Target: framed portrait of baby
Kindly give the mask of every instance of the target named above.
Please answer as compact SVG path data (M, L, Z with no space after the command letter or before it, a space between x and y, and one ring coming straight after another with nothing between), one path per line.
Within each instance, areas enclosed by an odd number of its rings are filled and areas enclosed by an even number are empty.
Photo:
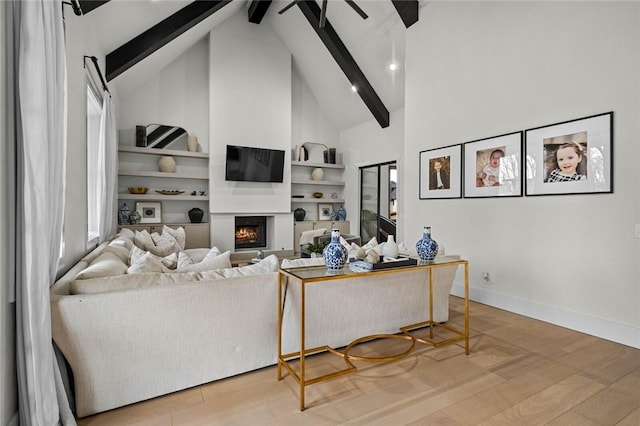
M613 159L613 111L601 114L525 130L526 169L525 174L525 196L542 195L612 193Z
M519 131L498 136L463 143L464 169L464 198L492 197L517 197L522 196L522 150L523 132Z
M421 151L419 155L419 199L434 199L461 198L462 171L461 170L462 148L460 144L451 146L429 150Z

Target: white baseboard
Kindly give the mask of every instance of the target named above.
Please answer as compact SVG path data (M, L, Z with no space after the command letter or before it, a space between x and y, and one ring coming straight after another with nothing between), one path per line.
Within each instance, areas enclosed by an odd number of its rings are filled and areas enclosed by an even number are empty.
M539 320L629 346L640 349L640 329L630 326L570 311L499 293L480 288L470 288L470 300ZM460 297L464 297L464 284L454 283L451 294Z

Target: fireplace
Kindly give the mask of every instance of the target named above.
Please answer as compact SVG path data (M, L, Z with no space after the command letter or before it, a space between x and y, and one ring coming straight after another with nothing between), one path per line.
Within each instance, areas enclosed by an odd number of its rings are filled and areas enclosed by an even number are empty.
M267 244L267 221L266 216L235 216L235 249L260 248L265 248Z

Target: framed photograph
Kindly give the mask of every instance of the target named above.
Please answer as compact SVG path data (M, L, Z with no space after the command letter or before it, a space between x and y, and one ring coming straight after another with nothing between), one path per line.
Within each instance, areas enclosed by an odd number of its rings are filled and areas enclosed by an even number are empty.
M523 131L468 142L463 144L464 164L464 198L490 197L515 197L522 196L522 149Z
M333 212L333 208L332 204L328 203L319 203L318 206L318 220L331 220L331 216Z
M140 216L140 223L161 223L161 202L136 202L136 210Z
M539 195L575 194L596 193L613 193L613 112L601 114L531 129L525 131L526 170L525 196Z
M462 146L460 144L436 149L421 151L419 155L419 199L436 199L461 198L461 194L462 174L461 170L462 158Z

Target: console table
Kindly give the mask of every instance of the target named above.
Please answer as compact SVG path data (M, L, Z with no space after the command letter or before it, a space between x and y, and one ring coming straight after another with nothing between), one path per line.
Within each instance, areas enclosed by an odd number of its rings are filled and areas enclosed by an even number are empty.
M416 342L434 346L441 346L464 340L465 355L469 355L469 280L468 261L444 256L432 261L419 261L414 265L362 272L351 271L347 266L337 271L328 271L325 266L302 267L279 269L278 347L277 377L279 381L283 379L282 368L286 369L299 384L300 411L305 410L305 387L317 383L355 372L357 368L353 365L352 360L367 361L391 361L407 355L413 350ZM426 269L429 273L429 318L421 322L400 327L400 334L379 334L358 338L345 347L342 352L328 346L321 346L313 348L306 348L305 341L305 286L310 285L319 285L330 280L360 278L364 275L373 276L380 274L397 274L416 269ZM464 265L465 296L464 301L464 329L462 330L433 321L433 270L440 267ZM300 351L282 354L282 329L286 287L289 283L300 286ZM383 358L373 358L349 355L351 348L360 343L383 338L405 339L411 342L409 349L399 354ZM343 358L346 364L346 368L324 375L311 378L307 378L305 357L325 350ZM434 340L435 329L439 327L443 328L454 334L454 337L438 341ZM412 330L429 327L429 338L415 337ZM294 370L289 360L299 359L299 368Z

